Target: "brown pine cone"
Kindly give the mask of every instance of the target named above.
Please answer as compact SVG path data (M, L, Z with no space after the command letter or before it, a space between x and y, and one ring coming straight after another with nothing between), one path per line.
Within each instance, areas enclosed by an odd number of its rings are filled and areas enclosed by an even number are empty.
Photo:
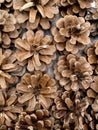
M16 124L15 130L52 130L54 122L54 118L52 117L51 116L48 110L44 109L38 109L33 112L34 113L29 114L25 113L25 112L20 115L19 116L18 122Z
M49 108L53 100L51 100L55 97L57 89L55 81L48 73L44 73L37 71L35 71L34 74L30 75L32 74L27 73L21 78L21 82L18 84L17 85L16 89L20 96L18 96L18 101L21 105L22 103L24 107L25 110L26 108L26 111L30 112L34 111L37 107L37 106L41 105L44 108Z
M36 25L35 29L36 28L37 28L39 24L41 25L43 29L49 29L50 27L50 23L49 23L55 16L59 12L57 6L56 8L56 4L57 0L15 0L13 1L13 5L14 11L15 9L18 14L19 15L16 15L16 18L19 23L23 23L28 20L29 20L30 24L31 22L33 27L34 26ZM36 24L37 22L37 26Z
M10 49L4 50L0 48L0 86L2 89L6 89L7 88L12 84L12 85L18 82L18 78L17 77L12 75L11 73L19 73L23 71L23 67L17 63L19 62L16 61L15 54Z
M22 39L20 38L17 39L15 43L16 49L17 47L16 54L16 58L21 62L26 61L28 65L27 66L28 71L30 71L30 72L35 70L39 70L44 71L46 68L47 67L53 62L51 61L57 57L55 57L56 55L55 56L56 49L54 44L53 46L53 41L51 36L47 35L44 35L44 32L40 30L35 33L33 31L29 30L23 35Z
M84 48L86 45L90 43L90 37L89 39L90 29L90 24L89 22L85 22L84 18L75 16L73 15L67 15L63 18L61 18L57 21L56 26L57 27L53 27L51 30L54 37L55 42L57 42L57 49L60 51L68 50L67 51L72 53L76 53L80 50Z
M93 81L90 86L88 90L87 91L87 96L92 99L95 100L96 96L97 98L98 92L98 86L97 88L98 84L98 76L94 76L93 79Z
M98 28L97 24L98 22L98 0L59 0L58 3L59 9L62 16L69 15L75 15L80 16L85 18L85 20L90 22L91 24L91 35L96 36L98 33Z
M92 112L91 110L92 118L92 122L91 120L90 125L91 129L95 129L98 130L98 97L97 95L92 105ZM98 93L97 94L98 96Z
M55 66L55 72L54 70L55 76L55 78L59 81L60 85L64 87L66 91L67 90L79 91L77 90L81 89L85 90L89 88L92 81L92 72L93 74L92 68L88 62L87 62L85 57L78 55L69 54L67 57L67 59L65 56L61 56L59 59L58 64L57 62L57 66Z
M58 7L59 5L61 15L64 16L68 14L68 15L72 15L75 14L83 17L83 15L84 17L88 8L92 7L92 5L94 1L95 0L59 0L58 3Z
M90 22L91 24L91 32L90 32L92 36L97 36L98 32L98 0L94 0L91 8L88 9L86 15L85 16L85 20Z
M65 129L68 130L85 130L84 127L85 122L86 124L85 115L86 111L89 105L89 101L87 97L83 91L77 91L77 92L60 90L56 93L58 93L57 97L54 99L55 105L53 109L54 111L54 116L62 122L62 128L63 126L62 130L64 129L65 130Z
M9 12L5 10L1 10L0 8L0 43L3 48L9 48L11 43L14 41L11 39L14 39L18 37L21 31L21 28L18 28L17 23L16 25L16 20L13 14L7 13Z
M98 76L94 76L93 78L93 82L91 84L89 88L86 92L87 96L89 99L90 106L88 107L86 112L85 113L85 118L86 120L85 127L87 130L91 129L94 130L98 130Z
M96 41L98 40L94 41L92 46L88 48L86 54L87 52L88 61L92 66L93 69L95 74L98 74L98 41Z
M11 129L9 130L14 130L15 126L15 123L18 117L18 113L19 115L23 110L21 106L19 106L19 104L17 102L17 98L16 89L14 88L9 88L11 89L4 90L0 89L0 130L6 130Z

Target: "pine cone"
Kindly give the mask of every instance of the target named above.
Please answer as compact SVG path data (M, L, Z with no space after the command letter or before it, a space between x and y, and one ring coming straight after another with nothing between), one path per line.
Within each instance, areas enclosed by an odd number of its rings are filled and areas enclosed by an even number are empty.
M3 89L5 89L9 87L9 85L11 85L12 83L12 85L18 82L18 78L15 76L11 75L11 72L17 72L17 73L21 71L22 73L22 67L19 65L18 65L17 61L15 64L16 59L13 53L10 49L5 50L5 51L0 48L0 87Z
M36 23L37 21L37 24L36 29L40 23L40 25L41 25L43 29L49 29L50 27L50 23L49 23L55 16L59 12L57 6L56 8L56 4L57 0L17 0L13 1L13 6L14 10L18 11L19 14L17 15L16 19L17 19L19 23L23 23L27 20L29 20L30 24L31 22L33 27ZM23 12L25 13L22 13Z
M18 105L17 101L17 97L15 88L11 88L7 90L4 90L0 89L0 130L7 130L9 129L14 130L15 126L15 123L17 119L18 115L19 114L23 111L22 107Z
M13 15L8 13L8 12L4 10L0 10L0 30L4 32L10 32L15 30L16 19L15 19Z
M76 14L74 15L83 16L81 17L85 16L85 15L87 11L87 8L88 10L91 6L92 8L92 5L94 1L95 0L59 0L58 2L58 6L59 6L62 17L63 16L67 15L65 14L71 15Z
M86 60L85 57L81 56L81 57L77 55L69 54L66 59L65 55L60 57L54 72L55 74L55 78L59 81L60 85L64 87L66 89L64 90L69 90L78 91L80 89L84 89L84 90L89 88L92 81L92 73L93 73L92 69L90 65Z
M98 76L94 76L93 78L93 82L91 83L90 87L87 91L87 96L92 99L95 99L97 97L98 93L98 86L97 88L98 84Z
M26 61L28 65L27 66L28 71L41 70L41 71L45 70L47 66L49 66L52 62L52 61L55 57L55 52L56 50L55 45L53 45L52 37L48 35L44 35L44 32L40 30L38 31L34 34L34 32L30 30L29 30L23 35L22 39L20 38L17 39L15 43L16 49L17 47L16 54L16 58L21 62Z
M96 0L94 0L94 1L91 8L88 9L86 15L85 16L85 20L90 22L91 24L91 32L90 32L92 36L97 36L98 32L98 1Z
M9 44L13 43L13 40L11 39L14 39L18 37L20 33L21 29L19 29L16 23L16 20L13 14L8 13L8 11L4 10L0 10L0 44L1 44L3 48L8 48L12 45Z
M96 36L98 33L98 28L96 24L97 23L98 23L98 1L96 0L59 0L58 4L60 12L62 16L69 15L75 15L80 16L85 18L85 20L90 22L91 24L91 35ZM92 29L96 27L97 27L96 29Z
M49 108L52 102L52 99L55 97L57 88L56 85L55 80L51 78L51 77L48 73L36 72L35 70L34 74L30 75L32 74L27 73L23 76L20 83L18 84L17 85L16 90L17 88L17 92L21 95L18 98L18 102L22 104L23 104L24 108L26 108L26 111L30 112L34 111L37 107L37 106L41 105L44 108Z
M53 27L52 30L51 30L54 37L54 39L57 43L57 49L60 51L64 51L65 49L69 52L73 53L77 53L79 50L83 49L86 45L90 43L90 37L89 39L90 29L90 24L89 22L85 22L84 18L75 16L73 15L67 15L63 18L61 18L57 21L56 26L57 27Z
M15 130L52 130L52 129L54 122L54 118L52 117L51 116L48 110L44 109L39 109L35 111L31 114L23 113L20 115L19 114L19 119L17 123L16 124Z
M84 93L83 91L77 91L77 92L60 90L56 93L58 93L58 95L54 100L55 104L54 111L54 116L61 121L63 125L63 129L69 130L73 129L74 130L80 130L78 129L85 130L83 129L84 127L84 123L86 122L85 119L85 114L87 109L89 105L89 101L87 97Z
M87 49L87 52L88 62L91 64L95 74L98 74L98 41L96 41L98 40L94 41L93 45Z
M91 104L87 109L87 110L85 114L85 120L86 118L85 122L86 120L85 125L85 129L84 130L86 129L89 130L89 129L94 130L98 130L98 97L97 95L94 99L93 97L93 101L91 98L90 103Z

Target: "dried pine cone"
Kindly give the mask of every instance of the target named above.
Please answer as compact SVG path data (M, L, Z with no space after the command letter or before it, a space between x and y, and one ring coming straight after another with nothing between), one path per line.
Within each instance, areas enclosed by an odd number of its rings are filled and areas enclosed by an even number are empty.
M16 49L17 47L16 54L16 58L21 62L26 61L28 65L27 66L28 71L39 70L43 71L44 70L45 70L47 66L51 64L53 59L55 59L55 52L56 50L55 45L53 45L52 37L48 35L44 35L44 32L40 30L38 31L34 34L34 32L30 30L29 30L23 35L22 39L20 38L17 39L15 43Z
M16 24L16 20L13 14L11 14L4 10L0 10L0 44L1 44L3 48L9 48L12 41L12 39L14 39L18 37L20 33L19 29L20 30L19 28L18 30L18 26Z
M7 90L4 90L0 89L0 130L6 130L11 129L9 130L14 130L15 126L15 123L18 117L18 113L19 115L23 110L21 106L20 107L18 103L17 105L17 97L15 88L11 88Z
M98 130L98 95L97 97L98 93L98 76L94 76L93 78L93 82L91 83L90 87L87 91L87 93L86 91L88 98L89 96L90 105L87 110L85 115L86 121L86 125L85 126L87 130L91 129L92 130ZM89 128L88 125L87 124L89 124Z
M92 4L96 1L94 0L59 0L58 3L58 4L60 8L61 15L64 16L67 14L69 15L70 14L75 14L81 16L85 16L86 12L88 8L92 7Z
M91 35L96 36L98 33L98 29L97 25L98 21L98 0L59 0L58 4L60 12L62 16L69 15L73 15L73 14L75 15L84 17L87 22L88 20L91 24Z
M91 8L88 9L87 12L85 16L85 20L90 22L91 24L91 34L92 36L96 36L98 33L98 0L94 0L94 1Z
M29 114L25 113L25 112L20 115L19 116L18 122L16 124L15 130L52 130L52 129L54 122L54 118L52 117L51 116L48 110L44 109L38 109L33 112L34 113Z
M85 122L86 120L85 125L85 129L83 130L87 129L85 130L91 130L89 129L94 130L98 130L98 97L97 95L94 101L91 100L90 103L90 105L87 109L86 113L85 114Z
M19 73L23 74L25 69L22 69L25 67L22 67L22 64L18 62L16 58L16 54L14 53L15 52L9 49L6 49L5 51L1 49L0 50L1 54L0 52L1 56L0 54L1 60L0 64L1 62L1 66L0 66L2 71L4 71L8 73L11 73L11 75L15 75L15 74L19 76L18 73L21 74Z
M78 92L59 90L61 91L56 92L58 93L58 96L54 99L55 105L54 107L53 105L54 115L55 117L59 119L62 123L64 125L62 125L64 130L66 129L67 130L84 130L84 125L86 121L85 120L85 114L87 109L89 105L89 101L87 97L83 91L76 91Z
M30 75L32 74L27 73L21 78L21 82L18 84L17 85L16 90L17 88L17 92L21 95L19 96L18 97L18 102L22 104L23 104L24 108L25 109L27 110L25 111L31 112L35 110L37 106L41 105L43 108L47 108L50 107L51 103L52 103L52 99L55 97L57 88L56 85L55 80L51 78L51 77L48 73L36 72L35 70L34 74Z
M92 66L93 69L96 74L98 74L98 41L96 41L98 40L94 41L93 45L87 49L87 53L88 61Z
M5 51L0 48L0 87L3 89L7 89L5 88L10 87L8 86L15 83L19 80L18 79L16 76L11 75L11 72L20 73L18 72L22 71L22 67L20 65L19 66L17 62L15 63L13 63L17 60L16 59L14 56L13 52L9 49L5 50Z
M59 82L61 86L64 86L65 90L69 90L78 91L79 89L83 89L84 90L89 88L92 81L92 69L89 63L87 62L85 57L71 54L69 54L66 59L65 55L60 57L54 72L55 73L55 77Z
M61 18L57 21L56 26L57 27L53 27L51 30L54 37L54 39L57 43L57 49L60 51L64 51L65 49L69 52L73 53L77 53L79 50L83 49L86 45L90 43L90 37L89 39L90 29L90 24L89 22L85 22L84 18L83 17L79 17L72 15L67 15L63 18Z
M27 20L29 19L29 22L32 23L32 26L35 26L36 22L37 24L36 29L39 24L41 25L43 29L49 29L50 27L50 23L48 22L52 21L50 20L54 18L57 13L58 15L58 7L57 9L56 4L57 0L14 0L13 2L13 6L14 10L18 11L18 15L16 15L16 19L17 19L19 23L23 23Z
M85 115L86 121L86 125L85 126L87 130L91 129L92 130L98 130L98 76L94 76L93 79L93 81L90 87L87 91L87 96L89 97L90 105L88 109L87 110L86 114ZM87 124L89 124L89 128L88 125Z

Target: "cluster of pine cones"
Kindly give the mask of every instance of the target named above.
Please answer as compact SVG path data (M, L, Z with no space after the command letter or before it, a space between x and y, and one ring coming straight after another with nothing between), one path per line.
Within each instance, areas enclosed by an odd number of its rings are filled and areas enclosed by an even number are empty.
M98 34L98 0L0 0L0 130L98 130L98 42L97 38Z

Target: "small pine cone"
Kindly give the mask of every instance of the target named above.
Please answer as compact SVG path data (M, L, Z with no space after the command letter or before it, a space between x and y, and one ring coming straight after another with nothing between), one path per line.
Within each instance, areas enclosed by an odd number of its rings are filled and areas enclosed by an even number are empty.
M34 25L35 27L36 21L37 23L36 29L40 23L40 25L41 25L43 29L49 29L50 27L50 23L49 23L55 16L59 12L57 6L56 8L56 4L57 0L14 0L13 3L13 7L15 11L16 9L16 13L18 10L18 16L17 14L16 18L19 23L23 23L28 20L29 20L30 24L31 22L33 27ZM21 12L25 11L24 12L24 13Z
M16 89L14 88L9 88L11 89L4 90L0 89L0 130L6 130L11 129L9 130L14 130L15 126L15 123L17 119L19 114L23 111L22 107L17 103L17 98Z
M85 22L84 18L75 16L73 15L67 15L63 18L61 18L57 21L56 26L57 27L53 27L51 30L54 37L54 39L57 43L57 49L60 51L68 50L67 51L72 53L76 53L80 50L84 48L86 45L90 43L90 37L89 39L90 29L90 24L89 22Z
M93 98L93 100L91 99L89 101L90 103L89 107L87 108L87 111L85 112L85 120L86 122L85 122L85 128L86 128L86 130L92 129L91 130L98 130L98 96L95 97L95 98ZM91 93L90 94L91 95ZM91 98L91 97L90 98ZM84 130L85 130L85 129Z
M54 72L55 74L55 78L59 81L60 85L64 87L65 90L69 90L78 91L79 89L83 89L85 90L89 88L92 81L92 72L93 74L92 68L88 62L87 62L85 57L77 55L69 54L66 59L65 55L60 57Z
M58 4L60 12L63 17L67 15L75 15L80 16L85 18L85 20L90 22L91 24L91 35L96 36L98 33L98 29L97 25L98 21L98 0L59 0ZM94 28L97 27L97 29Z
M14 84L18 82L18 77L10 74L13 72L14 73L18 72L16 73L22 72L22 68L23 70L22 66L18 65L18 63L17 62L14 54L13 51L9 50L11 49L4 50L0 48L0 87L3 89L7 89L9 86Z
M0 10L0 31L6 32L10 32L15 30L16 19L15 19L13 14L11 14L4 10Z
M23 113L20 115L19 116L18 122L16 124L15 130L52 130L54 123L54 118L52 117L51 116L48 110L44 109L38 109L36 110L32 113L31 114Z
M17 85L16 89L19 94L18 98L18 102L23 105L26 110L26 111L30 112L34 111L37 107L38 106L42 106L44 108L49 108L53 100L54 97L55 99L57 87L56 86L55 80L51 78L51 77L48 73L44 73L37 71L35 71L34 74L30 75L32 74L27 73L21 78L21 82L18 84Z
M8 13L8 11L4 10L0 10L0 43L3 49L4 48L8 48L12 45L10 44L13 43L13 39L17 38L18 37L20 33L20 29L18 27L16 23L16 20L13 14Z
M88 61L92 66L93 69L95 74L98 74L98 41L97 40L95 41L94 42L92 46L88 48L86 54L87 52Z
M31 71L37 70L39 70L44 71L50 64L51 66L52 60L54 60L56 57L56 53L55 55L56 49L54 44L53 46L53 41L51 36L47 35L44 35L44 32L42 30L36 31L36 33L32 32L34 31L29 30L23 35L22 39L20 38L19 38L15 41L15 45L17 49L16 52L16 56L17 60L21 62L26 61L27 63L27 67L28 71L33 72Z
M97 36L98 32L98 0L94 0L92 4L92 7L88 9L87 8L87 12L85 16L85 20L90 22L91 24L91 32L90 32L92 36Z
M93 78L93 82L91 83L90 87L87 91L87 96L92 99L95 99L98 94L98 76L94 76Z
M87 11L87 9L91 8L94 1L95 0L59 0L58 3L58 7L59 5L61 15L64 16L67 14L67 15L71 15L76 14L74 15L83 16L81 17L85 16L85 15Z
M0 55L1 53L0 57L2 57L1 62L0 61L1 65L0 66L1 70L11 74L12 75L16 75L20 76L21 75L22 76L25 72L26 68L25 70L24 63L22 63L18 62L16 58L16 54L14 53L15 52L9 49L5 49L7 50L0 49Z
M84 126L85 120L85 113L89 105L89 101L86 95L83 91L76 91L78 92L70 91L64 91L61 90L57 92L58 94L56 98L54 100L55 104L54 109L54 116L61 121L58 122L62 122L64 130L66 129L67 130L73 129L74 130L80 130L80 129L82 130Z
M93 82L91 83L90 87L87 91L87 95L89 98L90 104L91 104L87 111L86 116L85 116L87 120L87 123L89 123L89 127L91 127L88 129L97 130L98 130L98 76L94 76L93 78ZM87 125L86 127L88 128Z

